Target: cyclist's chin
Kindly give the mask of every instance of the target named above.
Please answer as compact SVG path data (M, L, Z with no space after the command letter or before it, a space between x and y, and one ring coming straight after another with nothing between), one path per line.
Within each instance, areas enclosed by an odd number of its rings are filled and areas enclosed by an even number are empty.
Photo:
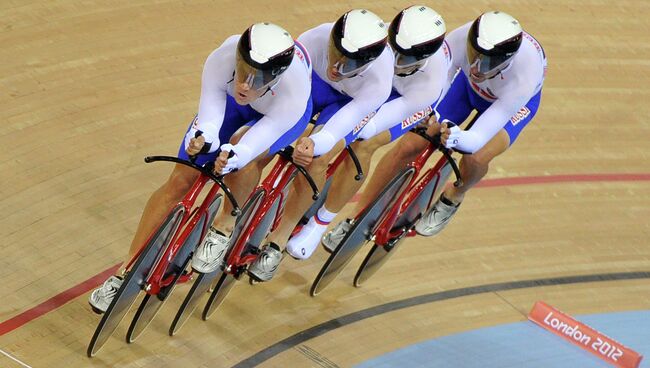
M475 83L479 83L484 82L487 78L487 76L481 73L474 73L470 71L470 79Z
M240 105L245 105L249 104L255 100L256 98L255 94L251 91L247 92L248 93L235 92L234 100Z
M338 82L345 78L339 73L337 72L333 72L331 69L327 71L327 75L328 79L334 82Z

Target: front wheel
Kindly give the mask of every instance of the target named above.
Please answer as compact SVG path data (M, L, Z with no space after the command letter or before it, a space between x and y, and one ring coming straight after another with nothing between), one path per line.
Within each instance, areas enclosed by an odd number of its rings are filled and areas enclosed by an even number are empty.
M438 195L452 173L451 165L448 163L442 167L438 173L434 173L429 183L424 187L415 200L411 202L409 206L399 217L394 226L397 228L402 226L402 232L400 236L392 240L384 246L374 244L360 266L355 276L353 283L355 287L359 287L378 271L387 261L391 256L395 254L396 249L403 240L408 230L412 228L422 215L426 208L433 198Z
M376 228L383 216L395 203L395 201L406 187L415 172L414 168L406 168L393 178L375 200L359 215L349 231L337 247L330 255L315 279L310 290L310 296L316 296L338 276L345 266L365 243L371 238Z
M153 296L149 294L146 295L134 316L126 336L127 343L132 343L141 335L157 314L173 291L179 279L186 271L191 260L191 256L200 243L202 236L215 217L217 212L221 205L222 201L222 196L218 193L211 201L206 210L200 213L198 211L194 216L188 223L187 228L182 232L187 235L184 238L183 243L174 256L165 273L165 277L173 277L172 283L161 289L159 293Z
M95 356L115 330L128 311L142 289L142 287L155 261L169 244L181 221L184 213L184 207L178 204L168 215L154 234L150 239L136 261L129 271L115 297L104 314L97 327L89 344L87 351L87 355L91 357Z

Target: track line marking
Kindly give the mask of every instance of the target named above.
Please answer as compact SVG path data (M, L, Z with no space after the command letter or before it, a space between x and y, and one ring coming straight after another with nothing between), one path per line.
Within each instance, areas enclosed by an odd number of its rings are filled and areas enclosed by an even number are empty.
M484 179L475 187L482 188L542 184L565 183L594 182L627 182L650 181L650 173L598 173L596 174L562 174L556 175L490 178ZM116 264L108 269L73 287L56 295L42 303L23 312L5 321L0 322L0 336L8 333L80 296L96 287L113 274L120 264ZM350 202L357 202L360 197L358 192Z
M33 368L18 359L14 357L10 354L0 349L0 353L1 353L24 367L29 368Z

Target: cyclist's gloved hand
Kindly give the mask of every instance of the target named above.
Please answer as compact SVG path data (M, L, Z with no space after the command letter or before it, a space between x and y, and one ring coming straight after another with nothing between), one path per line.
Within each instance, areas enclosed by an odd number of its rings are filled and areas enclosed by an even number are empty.
M239 160L240 161L234 146L230 144L225 144L221 146L221 153L217 158L215 162L215 172L219 174L227 174L237 169L238 169Z
M186 136L186 142L185 146L186 148L186 152L189 156L193 156L197 154L201 151L204 146L205 142L205 138L202 134L196 138L192 137L188 141Z
M451 149L457 146L460 140L462 131L457 125L448 126L447 122L443 122L440 129L441 139L442 144L447 148Z
M302 166L308 166L312 162L314 155L314 142L311 138L307 137L301 137L298 141L294 150L293 155L293 160L295 164Z
M187 154L191 156L201 153L207 153L214 152L218 146L218 136L216 140L212 138L209 134L195 128L191 128L187 133L185 137L185 149ZM215 141L217 145L213 144Z

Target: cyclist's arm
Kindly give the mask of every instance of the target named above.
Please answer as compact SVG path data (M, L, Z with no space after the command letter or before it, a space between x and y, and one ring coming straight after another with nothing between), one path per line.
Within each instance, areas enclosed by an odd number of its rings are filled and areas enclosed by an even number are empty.
M236 168L241 168L269 149L279 138L293 127L303 117L310 95L309 75L303 71L294 73L294 69L301 69L302 65L293 65L286 71L281 80L282 86L278 88L276 100L269 111L244 134L239 142L233 146L233 150L238 156Z
M194 137L197 130L201 130L206 142L213 143L210 152L215 151L219 146L219 132L222 126L225 112L227 83L232 79L233 75L235 56L234 54L239 36L231 36L217 49L212 52L208 57L204 65L201 84L201 93L198 112L198 119L196 125L191 128L186 137L186 148L190 138Z
M393 58L391 54L377 59L369 71L368 75L358 76L354 78L363 78L363 88L357 92L354 98L333 115L320 131L310 136L314 144L314 155L317 156L327 153L341 140L355 128L366 116L380 107L386 100L389 96L392 88Z
M524 83L519 83L512 88L505 96L500 96L477 120L472 128L466 131L460 131L459 140L456 146L459 150L470 153L474 153L481 149L488 142L499 132L517 111L523 107L534 96L534 88Z
M425 70L411 77L407 86L404 87L402 96L383 104L377 113L361 134L363 138L367 139L377 134L387 130L427 108L436 104L441 97L448 84L448 63L433 59L428 62L432 63L436 63Z

